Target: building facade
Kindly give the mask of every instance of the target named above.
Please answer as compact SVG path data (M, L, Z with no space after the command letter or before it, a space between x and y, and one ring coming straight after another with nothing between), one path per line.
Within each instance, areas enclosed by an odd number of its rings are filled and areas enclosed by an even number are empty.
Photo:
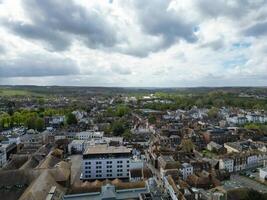
M95 145L97 146L92 146L87 149L83 155L82 172L81 179L85 180L96 179L105 179L124 178L128 178L130 169L143 168L143 161L133 158L132 153L132 149L122 146L117 147L113 146L103 145Z

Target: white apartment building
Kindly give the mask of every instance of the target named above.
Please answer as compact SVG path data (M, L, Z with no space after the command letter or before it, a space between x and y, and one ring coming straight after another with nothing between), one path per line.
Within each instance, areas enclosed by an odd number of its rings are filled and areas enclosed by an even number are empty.
M87 140L96 139L100 139L102 138L104 134L103 132L87 131L82 131L84 132L80 132L76 134L76 138L79 140Z
M89 146L87 150L84 152L83 157L82 170L81 179L85 180L96 179L102 179L125 178L129 178L129 170L132 169L143 168L143 161L135 159L133 159L132 153L132 149L128 148L124 146L117 146L119 147L104 145L97 145L93 146Z
M188 176L192 175L193 173L193 166L191 164L187 163L183 163L180 170L182 174L183 178L183 180L186 180Z
M219 162L219 169L224 169L231 173L232 172L234 171L234 160L229 158L223 158L225 159L220 159Z
M247 167L252 167L258 165L258 155L251 155L247 157Z

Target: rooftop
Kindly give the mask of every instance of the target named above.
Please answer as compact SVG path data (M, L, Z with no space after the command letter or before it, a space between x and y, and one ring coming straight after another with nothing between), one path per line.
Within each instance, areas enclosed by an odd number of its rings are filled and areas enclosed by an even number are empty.
M132 149L130 148L124 147L126 146L117 146L119 147L115 146L101 145L95 145L97 146L92 146L88 147L84 154L88 155L93 154L108 154L125 153L131 153Z

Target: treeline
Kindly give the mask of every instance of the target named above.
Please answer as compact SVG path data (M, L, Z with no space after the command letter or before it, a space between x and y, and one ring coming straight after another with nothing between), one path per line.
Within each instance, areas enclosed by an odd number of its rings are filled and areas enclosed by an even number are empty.
M183 95L163 93L155 93L155 97L160 99L171 100L167 103L155 102L151 103L147 103L143 106L146 108L158 110L174 110L179 108L184 109L189 109L195 106L202 108L210 108L215 107L219 108L224 106L229 107L236 107L244 109L260 109L267 110L267 99L246 98L238 97L237 94L222 92L209 92L209 93L198 95Z
M14 112L6 112L0 113L0 130L7 129L9 128L23 126L29 129L34 129L40 131L44 129L44 124L45 126L44 119L46 117L58 115L65 115L70 112L68 109L38 109L37 111L29 110L21 110Z

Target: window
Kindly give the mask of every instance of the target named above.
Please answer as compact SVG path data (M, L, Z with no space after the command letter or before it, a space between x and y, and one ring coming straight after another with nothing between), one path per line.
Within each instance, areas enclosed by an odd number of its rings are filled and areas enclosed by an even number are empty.
M102 162L101 161L97 161L96 164L102 164Z
M117 174L117 176L123 176L123 174L119 173L121 174Z
M112 161L108 161L105 163L109 164L112 164Z
M127 168L131 167L129 166L131 165L127 165Z
M112 172L112 170L107 170L107 174L108 173Z
M101 169L103 167L101 166L96 166L96 169Z
M112 168L112 166L110 165L108 165L107 168Z
M127 160L127 163L129 163L129 160Z
M117 161L117 163L122 163L124 161Z
M92 163L90 162L85 162L86 165L90 165Z
M85 169L91 169L91 166L86 166Z
M122 172L122 169L117 169L117 172Z
M91 173L91 171L85 171L85 173Z
M122 168L123 166L122 165L118 165L117 168Z
M96 170L96 173L102 173L102 170Z

